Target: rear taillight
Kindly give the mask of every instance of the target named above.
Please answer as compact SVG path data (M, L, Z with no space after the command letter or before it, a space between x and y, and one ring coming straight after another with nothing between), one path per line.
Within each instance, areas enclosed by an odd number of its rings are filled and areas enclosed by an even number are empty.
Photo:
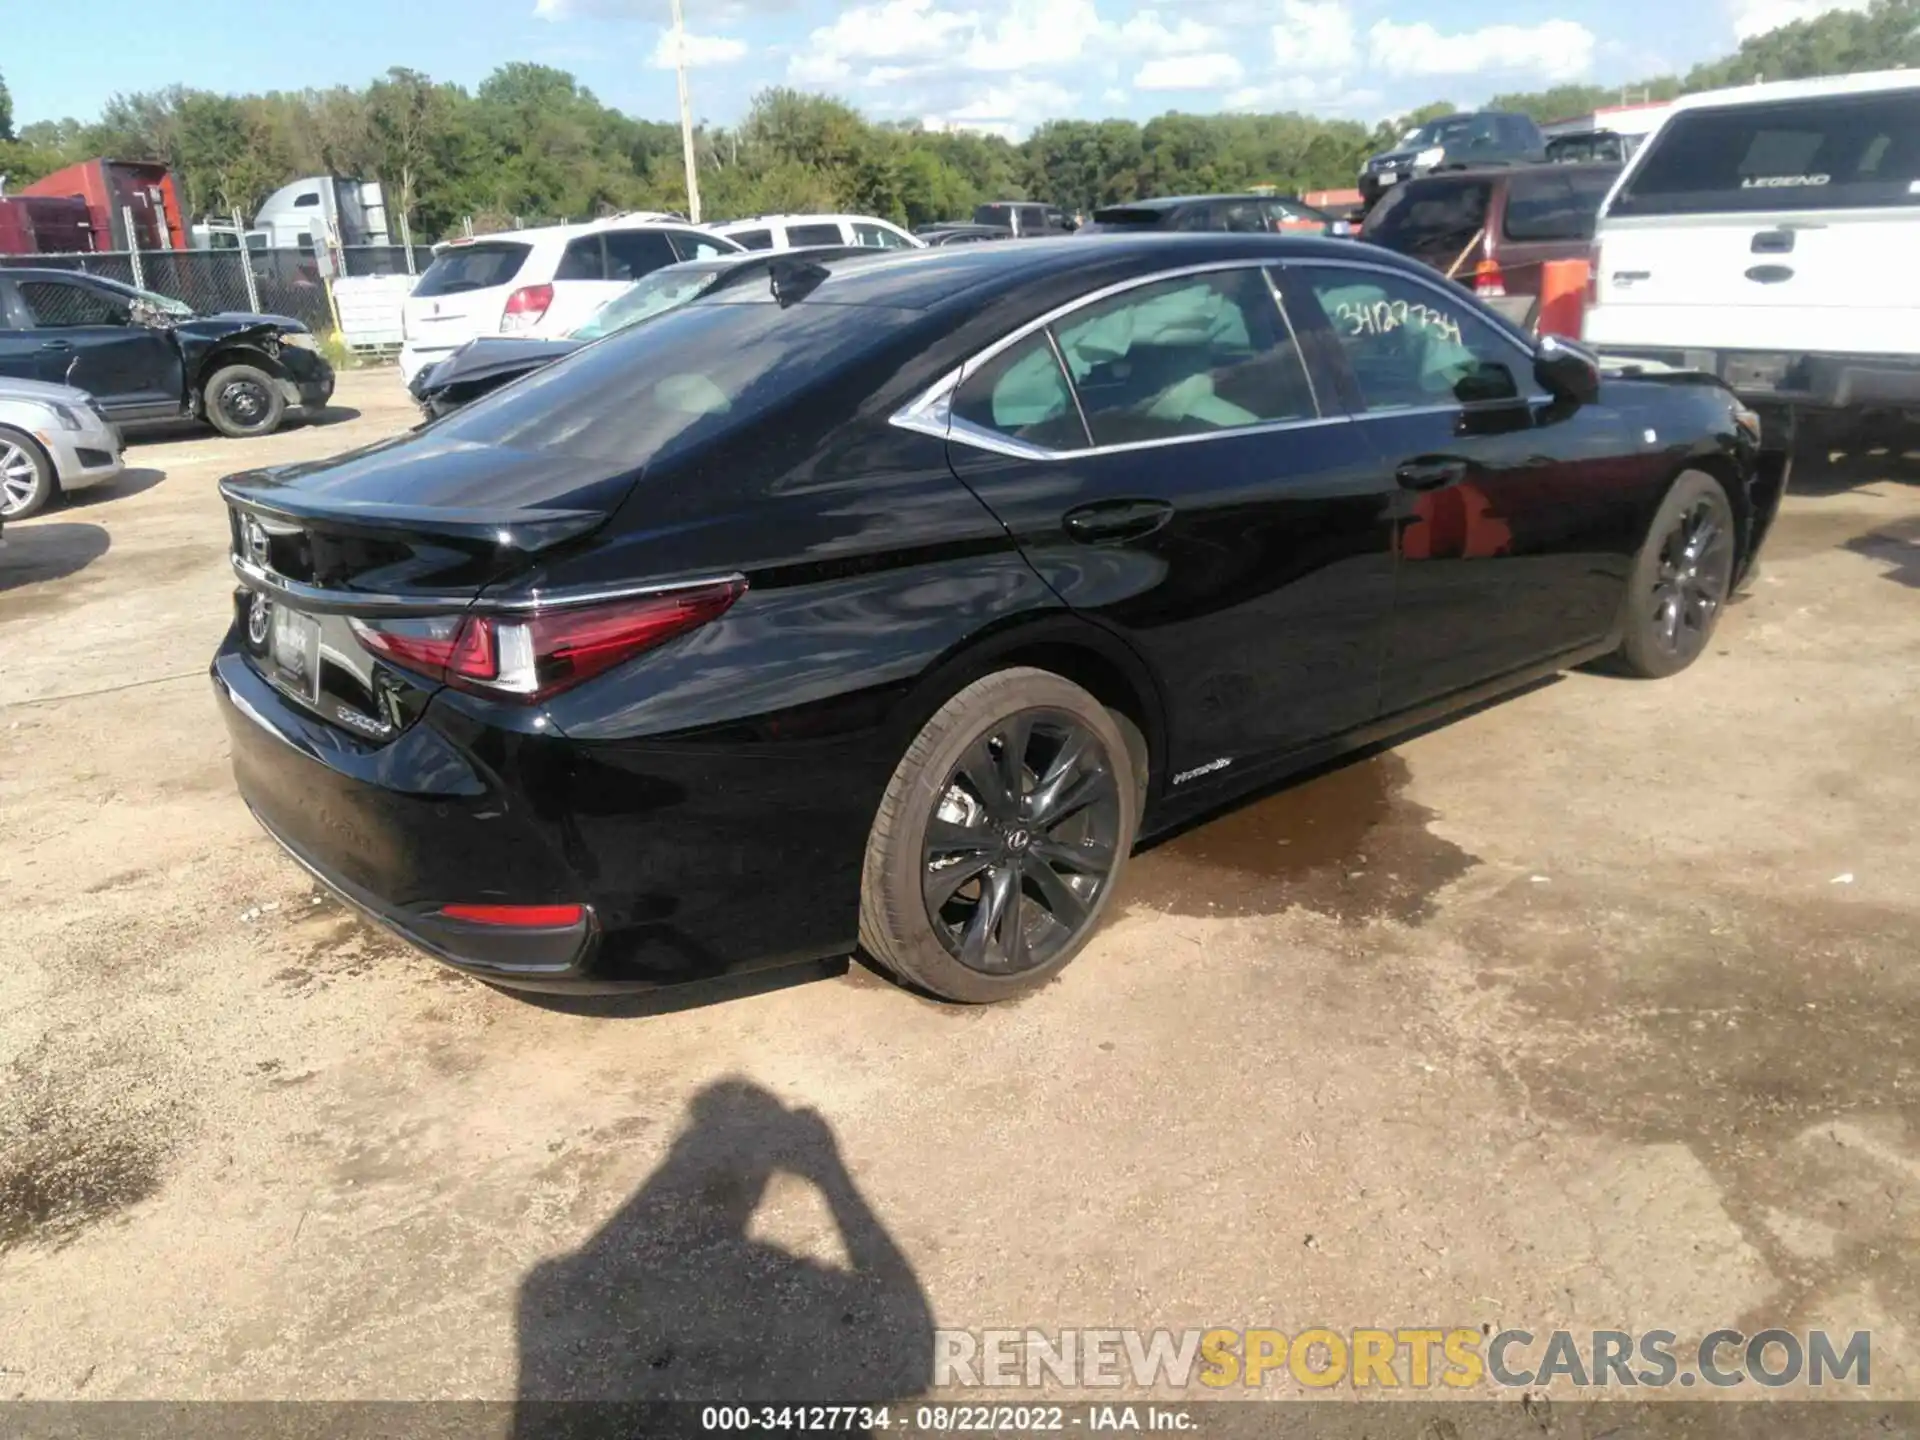
M1474 287L1476 295L1485 298L1503 298L1507 294L1502 269L1497 261L1489 257L1480 260L1475 268Z
M442 907L438 913L443 918L474 924L515 928L563 928L579 924L584 916L584 907L577 904L520 905L469 904L450 904Z
M1589 309L1599 304L1599 280L1601 253L1600 247L1597 243L1590 248L1588 256L1588 275L1586 285L1585 304Z
M537 326L552 304L555 292L549 283L519 288L510 294L505 304L500 327L501 333L518 333L530 331Z
M527 703L544 700L724 613L746 588L742 581L725 581L676 591L593 605L562 608L524 614L448 616L422 620L352 620L352 628L364 647L402 667L466 690Z

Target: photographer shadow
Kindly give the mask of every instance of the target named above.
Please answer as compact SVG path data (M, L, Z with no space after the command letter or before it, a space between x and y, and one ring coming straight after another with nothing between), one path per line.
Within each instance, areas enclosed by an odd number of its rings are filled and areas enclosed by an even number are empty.
M611 1434L703 1434L699 1403L669 1415L630 1408L660 1400L758 1406L871 1405L921 1395L930 1385L934 1335L931 1310L911 1266L855 1186L827 1123L815 1112L790 1109L758 1085L734 1079L713 1084L694 1098L687 1125L658 1169L606 1225L576 1252L537 1266L522 1283L518 1305L519 1377L513 1435L522 1439ZM811 1185L825 1203L847 1260L844 1266L797 1254L748 1233L753 1217L776 1178L784 1174Z

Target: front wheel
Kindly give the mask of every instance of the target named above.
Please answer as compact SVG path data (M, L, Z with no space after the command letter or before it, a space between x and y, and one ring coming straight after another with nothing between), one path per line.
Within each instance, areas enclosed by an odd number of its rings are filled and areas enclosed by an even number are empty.
M285 414L285 400L277 382L263 370L251 365L236 364L223 367L210 377L203 390L204 412L210 423L224 435L235 438L247 438L269 434L278 428Z
M1685 669L1705 650L1731 591L1736 558L1736 520L1724 488L1708 474L1688 470L1675 482L1658 512L1636 560L1625 605L1623 641L1617 659L1628 673L1646 678L1664 678Z
M1128 747L1113 717L1092 695L1051 672L1016 667L984 677L957 693L928 721L895 770L870 833L862 884L861 941L868 954L902 978L940 997L966 1004L1011 999L1039 988L1070 964L1096 928L1128 858L1138 822L1138 791Z
M23 519L42 511L58 492L57 478L50 459L34 438L9 427L0 427L0 519Z

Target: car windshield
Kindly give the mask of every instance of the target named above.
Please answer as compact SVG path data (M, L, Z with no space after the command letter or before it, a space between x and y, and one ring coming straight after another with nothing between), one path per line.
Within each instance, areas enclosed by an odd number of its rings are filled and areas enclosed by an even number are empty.
M1402 137L1401 144L1402 148L1426 147L1445 144L1467 138L1473 126L1473 116L1455 116L1431 122L1410 130Z
M605 305L584 323L570 332L568 338L579 340L595 340L687 303L717 283L721 272L713 269L682 271L677 267L669 267L633 283L628 289Z
M197 313L189 304L175 298L113 281L112 288L131 303L140 304L160 313L175 318L194 318Z

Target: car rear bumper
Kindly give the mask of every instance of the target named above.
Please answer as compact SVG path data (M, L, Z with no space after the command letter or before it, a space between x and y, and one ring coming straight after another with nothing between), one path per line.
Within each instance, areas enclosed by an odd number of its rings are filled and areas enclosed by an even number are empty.
M1920 409L1920 355L1855 355L1811 352L1645 347L1622 343L1602 343L1596 346L1602 358L1614 362L1650 361L1667 366L1716 375L1748 404L1775 404L1817 410Z
M375 922L448 964L495 983L545 989L592 989L600 930L595 910L582 902L582 886L521 803L425 716L394 741L375 747L304 714L254 671L232 636L213 661L210 677L228 729L238 790L264 829L324 885ZM535 928L471 924L441 914L442 906L474 903L512 905L583 904L578 923Z

